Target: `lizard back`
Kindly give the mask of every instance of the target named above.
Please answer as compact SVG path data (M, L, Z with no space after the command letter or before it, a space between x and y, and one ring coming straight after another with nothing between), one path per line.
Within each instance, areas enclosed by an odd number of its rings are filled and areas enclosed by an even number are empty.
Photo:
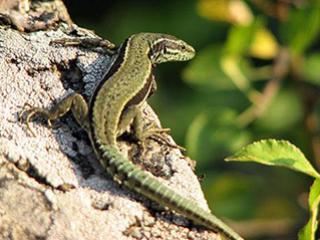
M119 54L115 62L99 85L97 87L91 99L91 104L89 116L91 118L92 128L92 136L95 140L99 140L103 144L116 146L117 130L122 113L129 103L134 104L139 104L144 98L145 92L148 92L151 83L150 78L152 67L151 61L148 57L148 43L142 44L136 38L135 40L135 35L126 40L121 46L120 49Z

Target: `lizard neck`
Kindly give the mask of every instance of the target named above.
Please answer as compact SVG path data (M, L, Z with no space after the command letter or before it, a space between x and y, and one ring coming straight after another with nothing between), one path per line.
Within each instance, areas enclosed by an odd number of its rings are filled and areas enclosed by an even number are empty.
M152 65L148 55L149 47L146 41L142 41L137 37L134 36L127 39L120 47L118 56L115 62L99 85L97 87L91 99L90 107L91 111L88 116L91 118L91 132L93 140L100 145L116 146L117 132L121 115L125 109L127 107L132 104L138 104L145 99L149 92L151 82L150 77L152 69Z

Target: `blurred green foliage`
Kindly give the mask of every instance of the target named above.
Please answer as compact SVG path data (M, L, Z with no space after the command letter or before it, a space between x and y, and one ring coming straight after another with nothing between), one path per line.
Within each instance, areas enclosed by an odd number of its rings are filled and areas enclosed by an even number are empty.
M270 231L254 235L258 239L296 239L298 230L306 221L308 203L306 196L311 180L300 174L281 169L273 169L252 164L225 163L223 158L252 141L264 138L288 139L302 150L308 158L314 160L313 165L320 167L319 109L320 83L320 0L312 0L271 1L265 0L187 0L101 1L86 1L66 2L74 21L78 24L94 30L100 35L118 44L131 34L145 31L169 33L185 40L197 49L197 57L189 63L173 63L159 66L156 70L158 91L149 101L161 118L163 126L170 127L177 142L188 149L188 155L197 160L197 173L204 176L202 183L204 191L212 209L217 215L236 220L243 224L243 232L252 240L247 224L259 228L259 220L270 221L277 219L283 220L282 230Z

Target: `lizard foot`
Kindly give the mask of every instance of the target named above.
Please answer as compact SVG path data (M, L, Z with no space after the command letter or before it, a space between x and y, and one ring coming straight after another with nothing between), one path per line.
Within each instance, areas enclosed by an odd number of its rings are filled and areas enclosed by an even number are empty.
M41 108L34 107L27 103L26 103L23 108L23 109L19 114L19 120L21 121L26 123L28 131L33 135L31 136L36 136L36 135L33 129L30 125L30 123L32 120L32 118L38 115L44 117L47 121L48 127L51 128L52 126L51 122L50 115L49 111L46 110ZM27 116L25 117L24 122L23 119L23 115ZM28 109L26 108L29 107Z
M180 150L185 151L186 149L178 145L171 142L167 137L162 134L170 132L170 128L162 128L151 126L149 126L149 127L142 132L143 133L138 134L138 138L140 142L142 149L143 151L145 148L145 142L148 138L158 142L163 143L170 147L179 149Z

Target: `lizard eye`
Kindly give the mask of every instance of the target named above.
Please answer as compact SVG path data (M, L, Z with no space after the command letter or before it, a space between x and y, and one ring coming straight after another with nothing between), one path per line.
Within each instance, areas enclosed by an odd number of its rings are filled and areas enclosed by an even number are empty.
M181 45L181 49L184 50L186 49L185 45Z

